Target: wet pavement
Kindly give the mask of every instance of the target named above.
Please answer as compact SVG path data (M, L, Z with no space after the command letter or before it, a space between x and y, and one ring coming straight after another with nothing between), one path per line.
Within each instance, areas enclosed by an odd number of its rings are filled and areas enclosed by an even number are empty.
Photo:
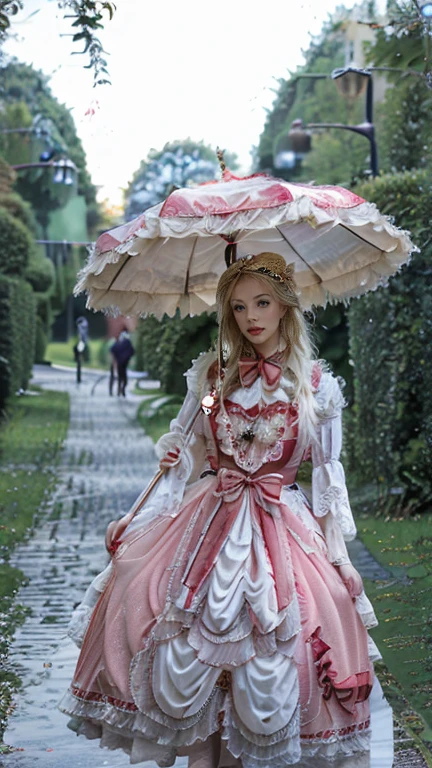
M70 392L71 419L59 469L59 484L42 514L42 521L33 538L14 552L11 564L21 569L29 578L29 583L19 592L19 602L31 608L32 614L17 634L11 652L11 660L23 680L23 691L19 696L5 736L5 742L20 750L0 757L0 766L7 768L117 768L129 766L129 759L124 753L101 750L97 743L77 736L67 728L67 718L57 710L57 705L72 677L78 651L65 634L70 615L93 577L105 567L107 559L103 544L107 523L124 513L151 479L157 467L152 441L135 422L135 413L142 398L129 394L126 398L108 397L108 378L97 373L84 372L82 384L76 385L74 371L38 366L33 381L45 388ZM403 731L395 730L396 740L402 749L395 761L395 768L425 768L426 764ZM382 580L388 575L357 540L352 546L351 554L362 575ZM185 768L187 760L183 758L176 762L176 768Z
M128 394L127 398L108 397L108 377L85 371L81 385L76 385L74 372L41 366L36 368L33 382L47 388L70 393L71 419L59 469L60 483L43 513L40 526L31 540L14 552L11 562L29 577L29 583L19 594L19 602L31 608L32 614L16 635L11 654L11 660L24 681L24 687L5 735L5 742L22 750L0 758L0 766L15 768L113 768L130 765L125 753L101 750L97 744L78 736L67 728L67 718L56 707L73 674L78 651L65 634L73 607L79 602L92 578L109 562L103 543L107 523L125 513L154 474L157 464L152 442L134 420L141 397ZM184 759L176 762L179 767L187 765ZM141 386L155 386L149 380Z

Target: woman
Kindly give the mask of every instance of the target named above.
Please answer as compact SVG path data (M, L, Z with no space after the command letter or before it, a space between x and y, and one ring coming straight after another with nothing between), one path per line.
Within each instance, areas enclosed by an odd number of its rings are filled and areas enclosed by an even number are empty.
M75 729L91 738L100 737L102 746L125 749L133 763L154 759L161 766L172 765L177 754L188 755L190 767L243 766L247 768L281 768L287 765L391 768L391 712L374 684L371 654L375 652L366 630L377 623L359 575L351 565L344 541L356 535L340 462L342 397L337 380L314 360L290 269L278 254L264 253L234 263L220 278L217 294L220 327L218 355L202 355L187 374L188 394L177 419L156 447L165 475L139 514L110 525L107 536L113 563L95 580L75 616L72 632L78 641L85 635L75 677L61 709L75 718ZM311 506L295 482L299 464L311 457L313 465ZM370 750L370 700L382 742Z

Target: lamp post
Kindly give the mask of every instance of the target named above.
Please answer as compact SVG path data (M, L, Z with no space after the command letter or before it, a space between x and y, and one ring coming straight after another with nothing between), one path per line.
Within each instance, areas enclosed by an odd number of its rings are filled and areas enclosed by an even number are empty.
M432 21L432 2L427 1L423 2L420 0L419 4L420 10L421 15L428 21Z
M274 167L278 170L294 170L301 162L303 158L311 149L311 134L305 130L301 119L297 119L292 122L291 128L287 135L282 137L277 144L274 159Z
M52 181L57 184L60 183L70 187L74 182L74 175L77 174L78 170L75 164L71 160L64 158L58 161L45 161L34 163L26 163L9 166L17 171L21 170L25 170L33 168L52 168L54 172Z
M371 70L365 69L361 69L354 67L346 67L348 68L337 69L333 71L331 76L342 95L351 99L358 97L366 90L365 116L365 121L357 125L347 125L339 123L310 123L305 126L306 129L323 128L335 128L347 130L357 133L366 137L370 144L370 162L371 172L374 177L378 175L378 157L377 146L375 136L375 128L373 122L373 82Z

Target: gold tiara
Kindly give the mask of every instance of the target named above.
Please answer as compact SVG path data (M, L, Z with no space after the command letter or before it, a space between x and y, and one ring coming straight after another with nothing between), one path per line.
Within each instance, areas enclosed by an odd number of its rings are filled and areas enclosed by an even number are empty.
M269 252L265 252L255 255L247 255L231 266L234 267L237 265L237 270L232 271L238 273L245 271L250 272L255 272L266 275L279 282L288 283L294 291L294 269L293 265L287 265L283 257L278 254Z

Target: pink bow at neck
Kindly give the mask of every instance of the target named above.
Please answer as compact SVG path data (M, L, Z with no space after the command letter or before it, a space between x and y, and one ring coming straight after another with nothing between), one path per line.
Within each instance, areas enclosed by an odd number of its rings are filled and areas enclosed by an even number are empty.
M260 375L262 379L264 388L269 391L273 391L278 387L282 372L281 365L274 356L269 358L259 357L255 359L246 357L239 360L239 373L242 386L249 388L256 380Z

